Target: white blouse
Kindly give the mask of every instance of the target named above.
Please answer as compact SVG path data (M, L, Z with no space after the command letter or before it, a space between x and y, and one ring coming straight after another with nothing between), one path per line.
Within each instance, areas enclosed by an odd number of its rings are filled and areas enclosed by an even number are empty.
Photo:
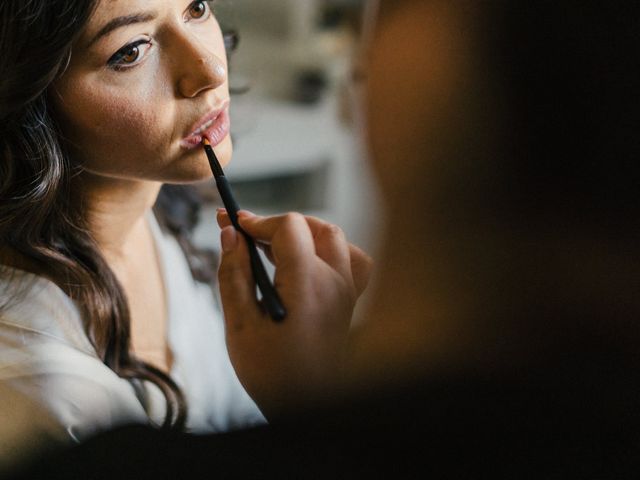
M7 269L9 274L0 276L0 380L40 404L58 420L73 440L80 441L98 432L128 423L148 423L160 425L165 417L166 401L157 386L147 382L137 390L130 381L120 378L100 360L85 333L77 306L60 288L47 279L17 269ZM265 423L265 418L240 384L230 362L224 338L224 325L221 312L209 286L195 281L182 251L172 236L161 231L153 214L149 216L168 297L168 340L173 356L171 375L185 395L188 407L187 430L196 433L221 432ZM14 294L17 282L27 285L18 295Z

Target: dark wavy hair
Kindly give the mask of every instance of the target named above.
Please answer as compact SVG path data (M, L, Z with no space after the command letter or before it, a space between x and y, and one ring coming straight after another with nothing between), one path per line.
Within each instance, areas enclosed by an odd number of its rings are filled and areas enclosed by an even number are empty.
M71 56L72 46L97 5L97 0L1 0L0 5L0 141L0 244L25 257L59 286L80 307L86 332L102 361L122 378L146 380L158 386L168 401L164 427L182 428L186 420L186 405L179 387L168 375L151 365L134 357L130 348L130 312L123 288L101 254L90 232L84 214L75 201L71 181L79 168L70 160L48 98L48 90L52 82L64 72Z

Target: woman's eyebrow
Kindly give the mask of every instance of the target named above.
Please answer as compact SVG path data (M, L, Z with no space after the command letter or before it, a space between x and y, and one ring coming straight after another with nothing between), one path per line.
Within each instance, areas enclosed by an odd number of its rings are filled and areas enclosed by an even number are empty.
M157 13L138 13L130 15L118 17L111 20L104 26L97 33L88 44L87 48L91 47L95 43L101 38L107 35L113 31L119 28L133 24L149 22L153 20L157 17Z

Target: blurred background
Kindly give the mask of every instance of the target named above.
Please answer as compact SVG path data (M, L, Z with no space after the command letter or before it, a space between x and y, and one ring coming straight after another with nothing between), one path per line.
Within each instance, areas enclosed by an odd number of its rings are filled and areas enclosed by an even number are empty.
M237 47L230 55L229 72L232 95L231 111L234 157L226 172L241 207L263 215L293 211L318 216L342 227L350 240L371 253L376 247L375 232L380 221L380 209L375 187L367 164L355 102L354 66L361 43L363 17L366 0L217 0L211 4L229 42L237 41ZM219 233L215 220L215 209L220 203L212 181L199 186L207 200L193 241L199 246L208 247L218 241Z

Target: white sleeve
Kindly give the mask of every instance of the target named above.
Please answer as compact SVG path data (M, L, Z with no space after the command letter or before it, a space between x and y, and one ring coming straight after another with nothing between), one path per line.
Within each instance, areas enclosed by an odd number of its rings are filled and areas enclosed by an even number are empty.
M3 336L0 332L1 367L0 372L0 379L12 388L26 396L49 412L67 433L72 440L79 442L99 432L129 423L147 423L148 419L132 385L127 381L120 378L97 358L62 344L48 343L29 348L24 348L18 352L8 349L2 343Z
M30 287L20 295L12 296L9 303L0 297L0 305L5 305L0 311L0 381L28 398L49 413L63 428L72 440L79 441L103 430L127 423L147 423L149 419L132 383L121 378L100 360L84 332L78 309L72 301L55 285L43 279L37 279L29 283Z

